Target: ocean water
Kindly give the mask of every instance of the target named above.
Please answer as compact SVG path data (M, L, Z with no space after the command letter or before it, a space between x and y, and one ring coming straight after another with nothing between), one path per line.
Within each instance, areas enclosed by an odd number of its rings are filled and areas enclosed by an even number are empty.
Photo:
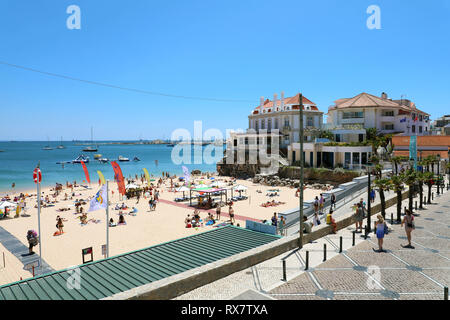
M89 156L90 160L86 165L89 172L91 183L97 185L99 177L96 170L101 170L106 179L114 180L114 173L110 163L101 163L94 159L94 154L100 154L105 158L112 160L117 159L119 155L129 158L131 162L118 162L125 177L144 174L142 168L147 168L150 174L157 177L161 176L162 172L168 172L179 176L183 175L182 165L186 166L190 171L197 169L203 172L216 172L216 163L206 163L198 158L194 158L194 147L192 147L189 163L175 164L171 157L173 148L166 145L148 145L138 144L132 145L106 144L98 144L98 152L83 152L82 149L86 147L73 142L62 142L66 149L55 149L60 142L0 142L0 164L0 191L9 193L12 189L12 183L15 183L15 190L23 190L34 188L33 171L39 160L42 173L42 186L53 186L57 182L65 185L66 181L82 183L85 177L81 164L56 164L56 162L71 161L81 154ZM206 147L196 146L198 156ZM41 150L46 145L52 146L53 150ZM141 161L137 162L131 161L136 155ZM221 149L220 157L223 153L223 149ZM154 161L158 159L158 165Z

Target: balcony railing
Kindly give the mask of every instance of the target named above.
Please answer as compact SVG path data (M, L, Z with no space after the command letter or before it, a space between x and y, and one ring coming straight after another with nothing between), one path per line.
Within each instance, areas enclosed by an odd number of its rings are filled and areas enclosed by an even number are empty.
M360 130L364 129L364 128L363 124L347 124L337 125L330 123L326 123L321 127L325 130Z

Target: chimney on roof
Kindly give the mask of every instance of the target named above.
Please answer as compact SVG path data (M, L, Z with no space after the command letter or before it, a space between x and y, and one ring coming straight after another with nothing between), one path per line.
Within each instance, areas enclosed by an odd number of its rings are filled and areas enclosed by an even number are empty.
M264 96L261 96L260 99L260 107L263 107L264 103Z
M274 93L273 103L273 107L275 108L277 104L277 93Z
M280 108L282 109L284 106L284 91L281 91L281 103Z
M382 92L381 97L383 99L387 99L388 97L388 95L384 92Z

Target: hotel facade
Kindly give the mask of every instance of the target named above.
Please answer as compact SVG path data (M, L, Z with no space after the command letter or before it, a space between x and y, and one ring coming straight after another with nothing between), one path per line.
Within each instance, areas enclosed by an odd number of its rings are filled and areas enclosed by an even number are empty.
M416 108L415 104L411 101L406 99L395 100L389 99L386 93L377 96L363 92L351 98L342 98L335 101L334 105L329 107L327 115L327 123L323 124L323 113L314 102L303 96L303 116L304 138L303 153L305 165L312 167L326 167L330 168L341 167L351 169L364 169L372 154L372 146L366 142L366 129L375 128L378 133L401 135L431 135L429 114ZM300 162L300 149L299 136L300 126L299 93L291 97L285 98L282 91L280 98L275 93L272 101L261 97L259 105L253 109L248 118L249 127L245 133L231 132L227 145L227 152L238 150L247 152L253 148L261 146L264 142L277 140L280 151L280 163L284 165ZM323 131L329 131L333 136L333 142L327 139L319 138Z

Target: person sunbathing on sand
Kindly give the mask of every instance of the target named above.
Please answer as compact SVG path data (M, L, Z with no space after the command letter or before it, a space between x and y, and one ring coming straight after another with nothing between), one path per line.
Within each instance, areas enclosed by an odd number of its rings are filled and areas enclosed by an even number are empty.
M185 226L186 228L190 228L192 227L191 223L191 219L189 213L185 219Z
M121 215L120 213L119 218L118 225L122 224L126 224L126 222L122 213Z
M118 225L114 222L113 218L112 217L109 221L109 227L114 227Z
M86 225L87 223L87 215L88 214L84 213L80 216L80 220L81 224Z

